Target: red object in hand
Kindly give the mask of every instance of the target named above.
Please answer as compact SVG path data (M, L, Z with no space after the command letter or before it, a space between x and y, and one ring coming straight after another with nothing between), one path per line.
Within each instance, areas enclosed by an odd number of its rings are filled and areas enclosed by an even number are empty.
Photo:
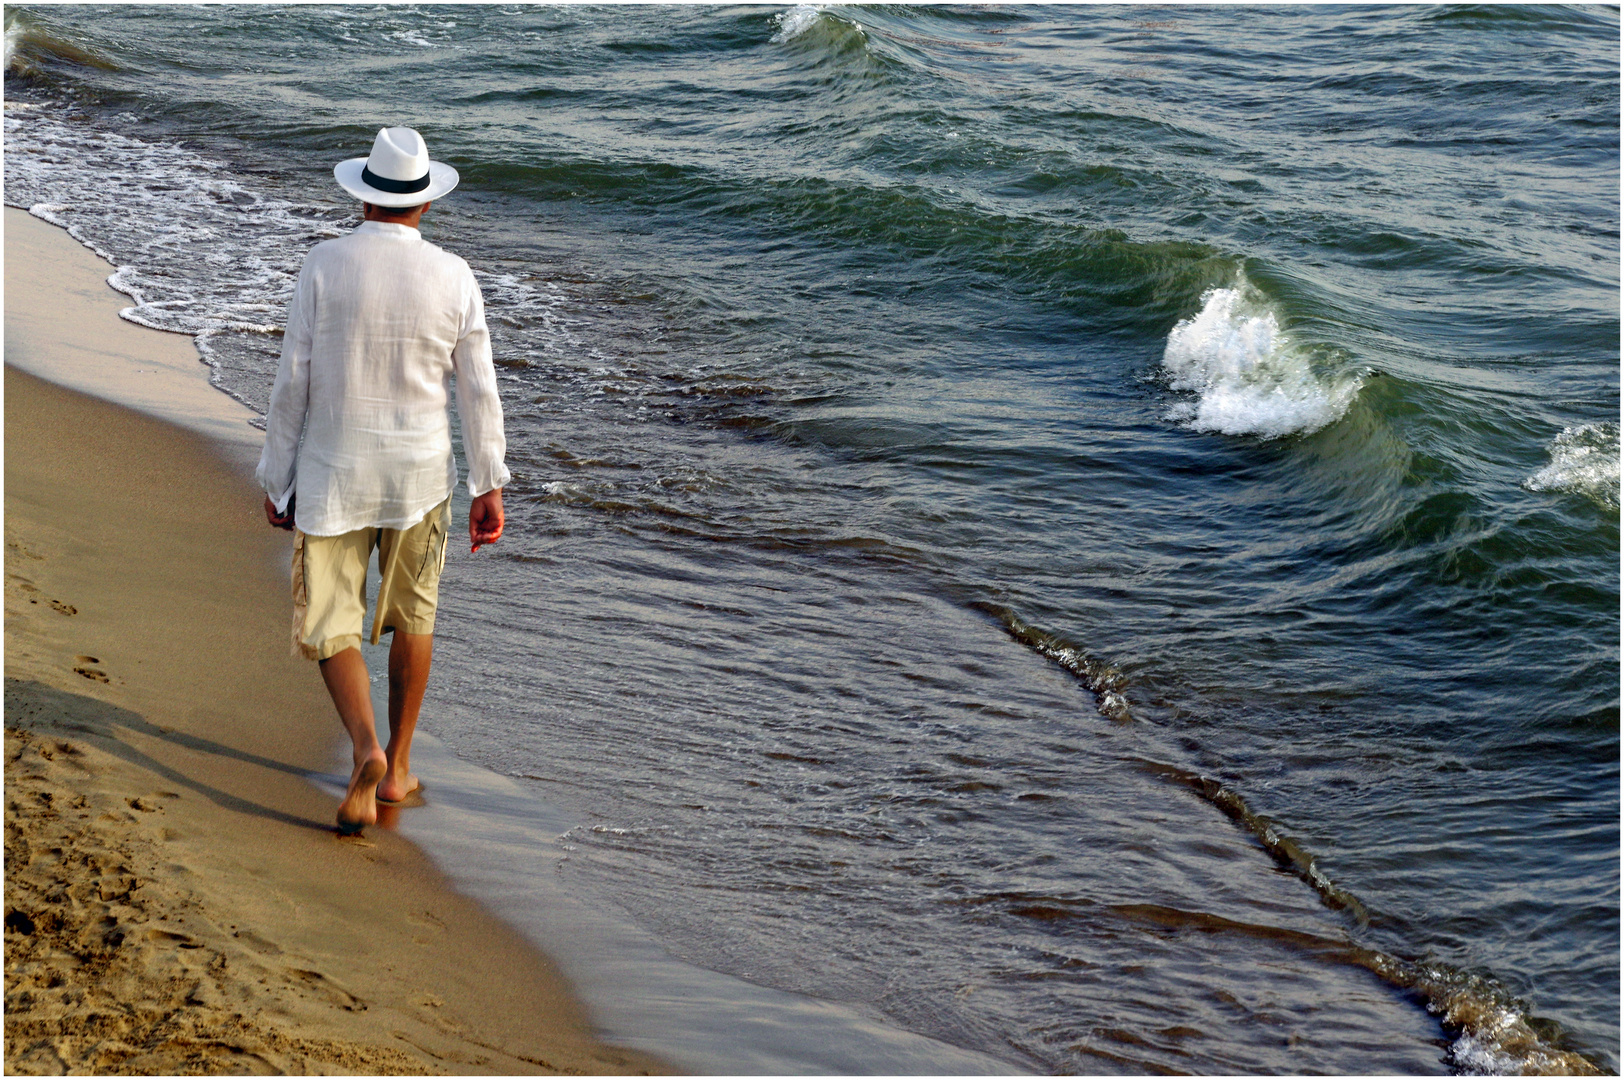
M275 505L267 495L264 502L264 507L267 519L272 526L291 531L294 527L294 518L295 498L290 498L286 513L282 515L276 514Z
M471 544L471 555L484 545L494 543L501 537L505 521L501 489L494 489L475 498L470 506L469 519L469 532Z

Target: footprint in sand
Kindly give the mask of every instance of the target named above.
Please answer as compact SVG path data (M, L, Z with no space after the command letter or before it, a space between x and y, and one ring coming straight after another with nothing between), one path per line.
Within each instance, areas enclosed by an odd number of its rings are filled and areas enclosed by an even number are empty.
M409 914L405 916L406 922L419 926L445 931L447 928L445 923L431 912L426 910L421 915Z
M150 929L147 935L150 940L162 944L174 944L183 949L199 949L204 947L201 943L196 941L188 935L155 929Z
M280 955L283 951L276 943L249 930L244 929L233 932L233 937L241 940L249 947L261 955L270 956Z
M95 656L80 655L75 658L77 665L72 669L77 673L88 679L105 683L111 681L106 673L95 667L91 666L100 662Z
M367 1011L368 1003L340 986L334 981L318 971L290 967L286 969L287 973L299 980L312 990L325 996L333 1003L349 1011Z
M16 554L24 558L31 560L39 561L43 560L43 556L36 553L20 542L14 541L7 543L6 547Z

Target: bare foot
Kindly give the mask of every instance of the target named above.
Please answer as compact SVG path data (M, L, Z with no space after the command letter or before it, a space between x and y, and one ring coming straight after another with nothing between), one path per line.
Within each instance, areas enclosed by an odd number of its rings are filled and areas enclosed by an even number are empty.
M344 800L340 803L337 814L338 831L343 835L357 834L366 826L375 824L377 820L376 789L387 769L387 762L382 750L377 750L374 755L367 758L355 766Z
M387 771L377 788L376 795L378 801L385 803L399 803L404 801L415 792L420 790L421 784L418 778L409 772L399 776L393 771Z

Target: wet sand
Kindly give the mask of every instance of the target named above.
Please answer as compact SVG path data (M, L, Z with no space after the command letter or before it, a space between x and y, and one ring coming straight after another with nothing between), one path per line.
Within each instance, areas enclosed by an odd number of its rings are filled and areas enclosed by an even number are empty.
M334 834L335 801L306 778L332 768L338 725L312 664L288 656L287 534L268 529L242 462L258 436L244 424L235 436L229 401L208 387L187 339L121 323L117 293L85 284L96 260L64 234L7 208L5 431L5 1067L8 1072L625 1073L668 1070L654 1058L600 1044L554 966L515 932L452 888L421 852L381 823L356 840ZM39 380L16 366L94 382L103 356L107 387L148 377L151 412L184 414L199 382L207 436Z

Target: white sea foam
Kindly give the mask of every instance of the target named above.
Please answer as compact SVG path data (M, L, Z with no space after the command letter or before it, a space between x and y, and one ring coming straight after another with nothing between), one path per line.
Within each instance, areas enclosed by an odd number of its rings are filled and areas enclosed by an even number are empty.
M795 39L818 25L822 16L827 9L818 5L800 4L787 11L775 16L773 20L779 29L770 40L775 43L783 43Z
M60 215L71 208L67 204L38 202L27 207L28 213L49 223L62 227L66 227Z
M1448 1051L1450 1063L1465 1075L1575 1075L1594 1074L1594 1066L1581 1056L1551 1044L1529 1014L1524 1003L1512 998L1500 984L1479 976L1431 964L1416 965L1406 980L1421 994L1428 1010L1439 1017L1454 1036Z
M426 39L419 30L403 29L391 32L385 35L388 39L419 48L427 49L440 48L440 44Z
M245 178L240 181L226 163L187 148L88 125L66 123L42 110L16 114L6 111L5 201L67 230L70 235L116 267L107 283L133 302L118 313L129 322L159 330L191 334L217 388L262 412L280 345L281 316L305 251L319 240L342 234L337 225L352 214L337 196L326 203L279 198ZM141 183L108 186L106 175L140 176Z
M1275 314L1255 291L1244 285L1231 288L1215 288L1204 294L1201 312L1176 324L1168 337L1162 361L1174 389L1195 394L1194 400L1180 402L1171 408L1167 417L1195 430L1272 438L1315 431L1341 419L1357 394L1362 380L1317 374L1308 351L1280 327Z
M7 203L25 205L32 215L66 228L75 238L117 266L108 283L135 303L121 314L130 321L160 329L195 334L230 332L274 334L281 328L265 318L267 311L280 311L291 288L304 250L323 234L336 235L320 218L336 209L274 199L230 177L224 164L183 148L75 125L37 114L5 117ZM110 187L101 178L113 174L141 176L143 183ZM119 247L128 262L103 249L107 242Z
M1548 448L1549 464L1523 482L1527 489L1537 491L1562 491L1580 494L1607 508L1617 510L1620 505L1620 430L1618 424L1604 422L1567 428L1555 437Z
M572 309L576 306L557 283L534 275L514 272L491 272L476 268L475 272L485 299L488 316L499 324L523 331L525 346L522 356L528 361L589 358L595 351L573 331L584 323Z

